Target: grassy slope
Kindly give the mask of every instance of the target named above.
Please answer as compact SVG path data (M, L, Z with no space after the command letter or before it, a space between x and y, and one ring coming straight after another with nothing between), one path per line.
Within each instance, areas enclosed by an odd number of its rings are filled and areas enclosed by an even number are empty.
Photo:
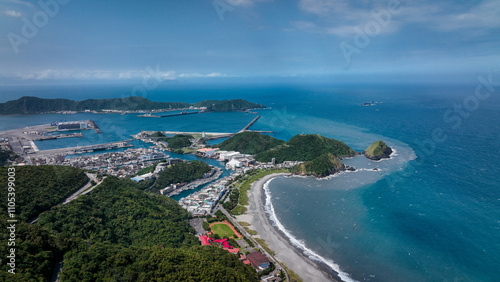
M387 149L388 147L383 141L379 140L371 144L364 152L364 154L370 157L377 157L382 156Z

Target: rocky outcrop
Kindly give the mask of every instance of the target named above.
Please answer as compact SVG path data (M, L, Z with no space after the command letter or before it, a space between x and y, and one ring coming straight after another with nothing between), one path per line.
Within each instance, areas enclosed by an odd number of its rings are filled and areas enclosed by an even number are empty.
M393 151L390 147L386 145L383 141L379 140L371 144L363 153L366 157L370 159L375 161L380 160L384 158L389 158Z

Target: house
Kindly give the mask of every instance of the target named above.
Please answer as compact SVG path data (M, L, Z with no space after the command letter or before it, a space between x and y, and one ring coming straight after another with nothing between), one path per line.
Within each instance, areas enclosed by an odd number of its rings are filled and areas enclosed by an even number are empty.
M268 258L264 255L261 253L256 251L249 254L246 257L250 262L254 268L258 271L262 271L266 269L270 266L270 262Z

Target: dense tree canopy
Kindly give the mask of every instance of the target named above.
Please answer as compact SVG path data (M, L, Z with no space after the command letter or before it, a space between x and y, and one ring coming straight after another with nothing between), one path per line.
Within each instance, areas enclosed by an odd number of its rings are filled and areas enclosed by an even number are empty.
M218 147L222 150L231 151L237 151L246 154L256 154L275 147L284 143L284 141L272 137L268 135L261 134L257 132L244 132L235 135L221 143L217 145L214 145L214 147Z
M131 186L130 181L108 176L105 181L88 194L84 195L65 205L55 207L41 214L38 223L30 225L24 222L16 223L16 275L9 274L7 263L0 264L0 281L49 281L52 275L54 266L59 261L64 261L61 273L61 281L101 281L105 280L136 281L258 281L255 271L238 260L238 256L210 246L200 246L188 221L189 214L172 199L159 195L146 193ZM5 233L0 238L0 253L9 254L8 237ZM54 178L57 170L41 169L38 177L45 179ZM7 219L5 214L0 214L1 226L5 231ZM48 184L52 188L57 187L56 181Z
M310 161L326 153L329 153L337 157L353 156L356 152L344 143L344 142L329 138L316 134L303 134L297 135L284 144L257 154L255 159L262 162L269 162L274 157L278 163L285 161Z
M168 143L168 147L174 149L179 149L191 146L192 142L190 141L194 138L192 135L184 134L179 134L172 137L161 138L160 140Z
M232 100L224 100L220 101L216 100L207 100L193 104L197 107L206 107L208 111L241 111L249 109L265 108L265 106L258 104L252 103L242 99L236 99Z
M25 166L15 167L15 187L17 210L17 215L21 220L26 220L36 216L42 212L58 204L87 183L89 179L82 170L72 167L47 165L45 166ZM7 167L0 167L0 189L3 195L7 195L7 189L8 171ZM7 210L7 201L0 201L0 209Z
M311 161L308 161L303 164L295 166L291 170L292 173L307 175L312 175L320 177L323 177L339 171L344 170L345 166L334 156L328 153L320 156L316 158Z
M189 162L184 162L173 165L160 172L155 184L155 187L159 189L163 188L171 184L187 182L191 181L196 179L203 178L204 174L211 171L211 167L207 164L203 162L199 161L191 161Z
M220 101L216 100L209 100L200 102L193 104L178 102L157 102L151 101L143 97L133 96L123 98L103 99L89 99L81 101L77 101L66 99L46 99L42 98L25 96L15 100L9 101L5 103L0 103L0 114L6 115L23 114L33 114L59 111L110 110L148 110L171 109L178 109L187 108L191 106L206 107L208 111L235 111L253 108L264 108L264 106L259 104L255 104L241 99Z

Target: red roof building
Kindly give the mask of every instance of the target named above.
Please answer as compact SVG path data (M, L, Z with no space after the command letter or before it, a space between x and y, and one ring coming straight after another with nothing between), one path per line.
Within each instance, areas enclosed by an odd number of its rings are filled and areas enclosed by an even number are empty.
M266 256L259 252L253 252L249 254L246 257L251 263L253 267L260 271L267 269L269 267L270 263L269 259Z

